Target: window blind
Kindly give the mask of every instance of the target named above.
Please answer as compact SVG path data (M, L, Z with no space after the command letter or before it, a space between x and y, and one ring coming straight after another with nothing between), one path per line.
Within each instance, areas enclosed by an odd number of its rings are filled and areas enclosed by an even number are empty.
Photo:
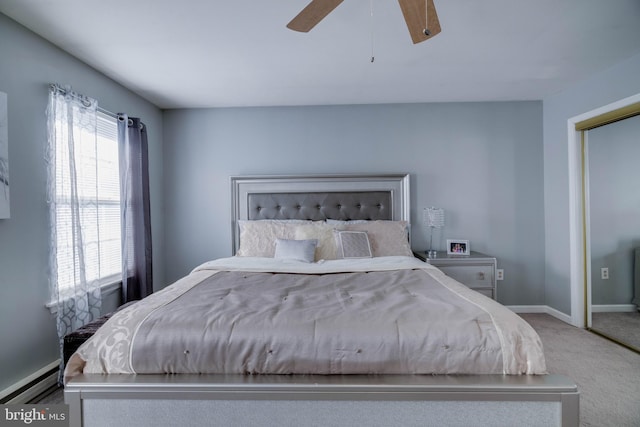
M121 268L121 235L120 192L117 123L115 118L98 112L97 127L97 138L81 128L73 128L75 148L74 153L76 163L77 191L81 206L79 213L83 231L82 235L86 261L85 272L87 282L109 283L120 279ZM71 219L72 213L70 201L71 191L69 168L65 164L67 160L61 152L56 158L56 207L57 259L58 284L61 291L78 284L79 278L74 276L73 263L79 258L72 243L77 236L72 235ZM60 125L60 137L69 137L61 133L64 127Z

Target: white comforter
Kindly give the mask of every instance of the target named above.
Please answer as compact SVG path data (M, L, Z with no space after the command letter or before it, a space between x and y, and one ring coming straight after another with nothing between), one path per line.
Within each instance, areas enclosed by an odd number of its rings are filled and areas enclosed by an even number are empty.
M498 303L468 288L445 275L438 269L411 257L384 257L356 260L336 260L309 264L268 258L233 257L207 262L176 283L117 313L73 355L66 369L66 378L81 373L169 373L352 374L368 373L393 374L545 374L546 370L541 341L535 331L521 318Z

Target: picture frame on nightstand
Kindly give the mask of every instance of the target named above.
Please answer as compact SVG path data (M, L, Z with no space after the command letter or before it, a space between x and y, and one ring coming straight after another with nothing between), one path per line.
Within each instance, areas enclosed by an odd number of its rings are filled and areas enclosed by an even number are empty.
M447 255L454 255L467 256L471 254L469 240L451 239L447 239Z

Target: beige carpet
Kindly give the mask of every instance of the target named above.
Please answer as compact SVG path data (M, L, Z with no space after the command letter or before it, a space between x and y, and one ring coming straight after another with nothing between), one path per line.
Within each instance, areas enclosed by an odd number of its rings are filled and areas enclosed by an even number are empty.
M521 314L538 332L544 345L548 371L570 377L578 386L581 395L580 400L581 426L616 427L640 427L640 354L634 352L588 331L576 328L545 314Z
M592 329L625 343L640 350L640 312L635 311L633 312L604 312L592 313Z

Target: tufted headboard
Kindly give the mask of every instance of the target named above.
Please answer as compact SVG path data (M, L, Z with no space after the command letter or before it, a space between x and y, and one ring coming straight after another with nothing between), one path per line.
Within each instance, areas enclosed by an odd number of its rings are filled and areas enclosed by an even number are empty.
M239 176L231 177L232 206L232 248L234 255L239 246L238 220L279 219L293 219L322 220L327 219L350 220L362 219L371 220L405 220L409 222L410 211L409 194L409 174L386 174L384 175L312 175L278 176Z

